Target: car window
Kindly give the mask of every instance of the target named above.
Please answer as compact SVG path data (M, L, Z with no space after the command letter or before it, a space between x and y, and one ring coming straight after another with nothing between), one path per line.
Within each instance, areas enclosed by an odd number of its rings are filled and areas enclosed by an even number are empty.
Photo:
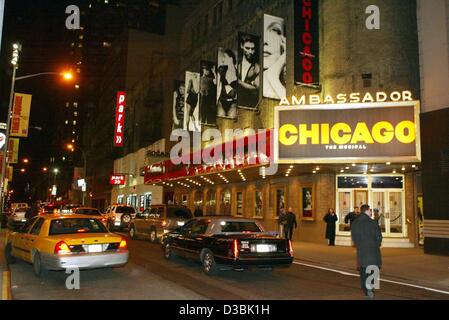
M85 234L98 233L108 233L107 229L104 226L99 220L91 218L72 218L70 219L60 219L52 220L51 222L49 235L73 234L77 234L81 233Z
M38 217L33 217L33 218L27 221L20 230L21 233L28 233L32 225L34 224Z
M168 214L167 218L185 219L189 219L193 218L192 214L190 211L190 210L182 208L169 208L168 210Z
M196 224L196 220L192 220L194 219L187 221L181 229L182 232L187 232L191 231L195 224Z
M74 212L76 212L76 214L89 215L100 215L102 214L98 211L100 210L94 209L78 209Z
M204 220L199 220L192 226L191 231L192 234L202 234L206 233L206 231L210 223L210 221L208 220L206 220L202 219Z
M128 214L133 214L135 213L135 209L132 207L117 207L115 212L117 213Z
M35 235L39 235L40 232L43 224L44 223L44 219L43 218L39 218L39 219L32 227L30 231L30 234Z
M247 221L223 221L220 223L222 232L263 232L255 222Z

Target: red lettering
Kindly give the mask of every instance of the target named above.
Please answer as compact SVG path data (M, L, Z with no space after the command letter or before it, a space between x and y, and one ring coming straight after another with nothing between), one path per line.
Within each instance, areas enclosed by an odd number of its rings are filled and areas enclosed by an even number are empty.
M311 45L313 41L313 38L311 33L307 32L305 32L304 34L303 32L302 39L303 43L307 45Z
M305 19L312 20L312 11L311 7L307 8L308 7L303 7L302 10L302 17Z
M304 74L303 72L302 81L305 83L309 83L309 84L313 83L313 79L311 73L309 72L305 72Z
M304 71L311 71L313 68L313 63L311 59L307 57L302 60L302 66Z

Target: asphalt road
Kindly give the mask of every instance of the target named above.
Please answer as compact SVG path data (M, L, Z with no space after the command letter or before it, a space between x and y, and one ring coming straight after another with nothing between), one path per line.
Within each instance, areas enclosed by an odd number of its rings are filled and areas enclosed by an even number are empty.
M247 299L256 300L272 299L291 300L364 299L359 286L359 278L295 264L289 268L270 271L255 271L247 272L225 271L216 276L210 277L203 274L199 264L179 258L167 262L163 257L161 247L143 240L130 241L130 262L126 267L112 270L103 270L81 271L80 290L68 290L65 285L67 276L64 272L50 272L46 278L38 279L33 274L31 265L21 262L11 265L13 299L21 300L30 299L61 299L65 300L76 299L94 299L133 300L137 299L154 300L197 300L206 299L243 300ZM376 291L376 299L388 300L405 299L449 299L449 295L382 282L380 290Z

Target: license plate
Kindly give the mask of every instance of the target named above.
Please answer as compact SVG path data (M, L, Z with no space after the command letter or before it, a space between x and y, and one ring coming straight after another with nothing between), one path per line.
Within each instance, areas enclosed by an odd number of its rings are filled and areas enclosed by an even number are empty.
M117 222L115 222L115 226L120 226L121 224L121 222L119 221Z
M88 248L88 252L91 253L96 253L103 252L103 247L100 243L99 245L89 245Z
M275 245L263 244L257 244L256 247L256 252L264 253L275 252L277 248L276 247Z
M179 221L177 223L178 226L184 226L185 222Z

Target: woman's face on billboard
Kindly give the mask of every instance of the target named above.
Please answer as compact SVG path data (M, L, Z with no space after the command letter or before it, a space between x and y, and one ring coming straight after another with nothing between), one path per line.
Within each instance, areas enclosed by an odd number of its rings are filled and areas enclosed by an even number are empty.
M264 33L264 69L269 69L280 57L284 53L285 49L285 40L284 27L282 21L272 21L267 27Z

